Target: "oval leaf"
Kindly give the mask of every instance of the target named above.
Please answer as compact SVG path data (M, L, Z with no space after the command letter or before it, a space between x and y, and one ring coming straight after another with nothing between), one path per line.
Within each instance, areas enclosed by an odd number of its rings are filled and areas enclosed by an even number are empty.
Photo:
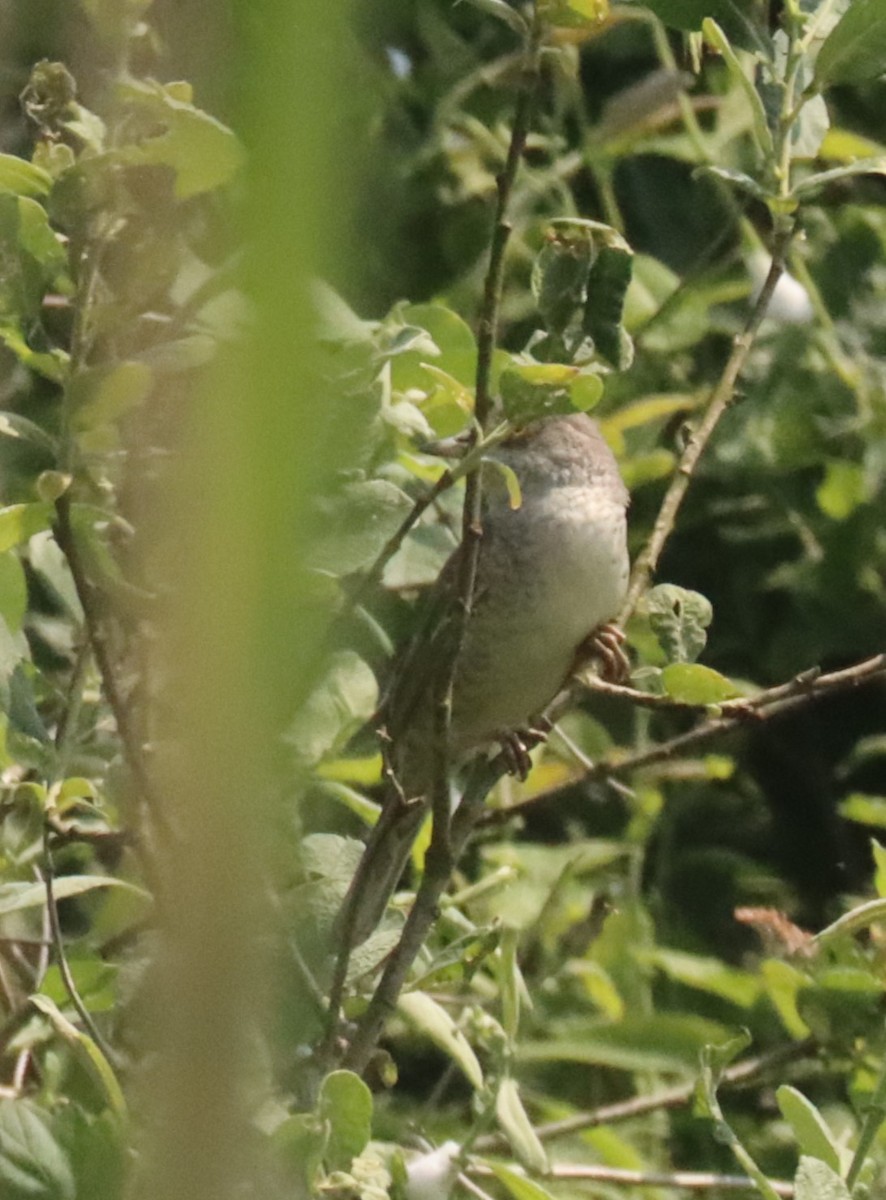
M839 22L822 45L815 64L815 79L820 88L837 83L856 83L875 78L886 71L886 0L853 0Z
M667 694L673 699L685 704L696 705L704 705L717 704L741 695L730 680L716 671L702 664L681 662L671 664L663 669L661 678Z
M811 1156L824 1162L836 1172L840 1171L840 1156L829 1128L816 1107L800 1092L789 1085L781 1085L776 1091L776 1099L783 1117L787 1120L802 1151Z
M483 1072L476 1055L462 1032L458 1029L449 1013L426 993L416 991L402 995L398 1001L398 1009L415 1027L423 1033L458 1065L470 1083L477 1089L483 1087Z

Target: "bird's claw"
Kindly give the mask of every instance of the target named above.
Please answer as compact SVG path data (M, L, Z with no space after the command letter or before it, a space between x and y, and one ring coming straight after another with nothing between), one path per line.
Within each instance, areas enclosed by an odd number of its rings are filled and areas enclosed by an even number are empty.
M546 721L540 720L535 725L501 733L498 738L506 764L507 773L515 776L522 782L526 781L532 766L530 752L535 747L546 740L551 727Z
M592 659L598 663L601 678L607 682L619 684L626 682L630 675L630 661L623 647L625 635L621 629L614 624L608 623L600 626L581 643L576 654L576 670L582 670Z

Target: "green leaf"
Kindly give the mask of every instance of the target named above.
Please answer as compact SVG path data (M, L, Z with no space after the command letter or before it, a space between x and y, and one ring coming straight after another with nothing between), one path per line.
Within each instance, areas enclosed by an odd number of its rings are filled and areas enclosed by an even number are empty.
M317 1108L318 1117L328 1122L329 1129L325 1153L326 1160L331 1170L348 1170L353 1159L362 1153L369 1141L371 1134L373 1103L370 1090L360 1077L350 1071L338 1070L326 1076L321 1086Z
M806 1037L810 1034L809 1026L800 1014L798 1002L801 993L809 984L809 978L795 967L790 964L777 959L768 959L762 964L761 971L766 991L784 1027L790 1036L799 1039Z
M483 1085L483 1071L472 1048L447 1011L426 993L414 991L401 995L398 1001L398 1009L411 1023L454 1061L474 1088L479 1090Z
M750 1007L760 995L762 985L754 975L729 966L719 959L663 948L658 948L642 953L641 958L652 963L669 977L695 989L719 996L743 1007Z
M343 745L349 736L374 713L378 700L378 686L374 674L366 662L355 651L345 650L332 655L326 675L299 711L290 727L286 740L294 748L299 762L308 765L316 763L331 750Z
M34 351L19 330L13 325L0 325L0 340L10 350L23 365L38 374L56 383L63 383L66 379L69 360L67 353L57 348L49 351ZM20 423L26 419L21 418Z
M126 413L140 405L150 393L153 382L153 373L145 363L132 361L80 370L70 381L69 397L72 408L72 424L77 431L84 431L115 422Z
M591 239L587 237L558 236L557 231L552 231L536 258L532 271L531 286L540 312L548 330L555 334L564 334L586 296L588 276L595 251Z
M706 41L721 53L726 62L731 74L744 93L751 111L755 136L765 161L772 161L774 154L774 145L761 98L754 85L745 72L734 51L724 31L717 22L709 17L705 17L702 24L702 30Z
M490 455L484 456L483 461L503 483L508 495L509 508L513 511L518 511L522 505L522 492L517 474L511 466L496 459L493 451ZM489 480L490 484L494 485L494 480Z
M104 1096L112 1112L122 1119L126 1117L127 1107L122 1091L110 1064L93 1039L82 1032L67 1019L51 999L42 995L32 995L29 1000L37 1009L49 1018L56 1031L74 1050L79 1060Z
M673 1071L687 1073L695 1069L701 1048L709 1042L724 1039L727 1031L722 1024L687 1014L661 1014L651 1017L628 1017L616 1024L600 1021L583 1021L580 1029L574 1029L571 1022L559 1022L549 1039L524 1043L516 1049L519 1062L574 1062L632 1071Z
M815 82L820 88L839 83L857 84L877 77L886 72L886 0L852 0L844 15L820 48L815 65Z
M825 477L816 490L816 500L822 512L836 521L844 520L869 499L870 490L864 469L860 465L842 460L831 460L825 464Z
M716 1100L716 1092L725 1069L751 1044L752 1039L748 1030L743 1030L739 1035L719 1044L713 1043L705 1045L701 1052L701 1071L695 1095L696 1107L696 1114L717 1120L719 1115Z
M569 397L574 411L587 412L594 408L601 398L604 390L604 380L597 374L588 370L582 370L581 374L569 385Z
M677 662L670 664L663 669L661 678L666 692L673 700L692 705L703 705L716 704L739 696L740 692L730 680L713 669L698 663Z
M312 566L335 575L346 575L370 566L413 507L413 502L407 494L389 480L373 479L348 484L332 497L321 502L316 532L317 544L312 553Z
M499 1162L492 1161L487 1164L495 1176L514 1200L554 1200L552 1194L536 1182Z
M851 163L806 177L794 186L793 193L797 198L807 198L831 183L842 179L860 175L886 175L886 157L878 156L870 158L859 159Z
M175 93L157 83L128 81L120 87L124 99L165 128L163 133L108 152L116 161L132 166L155 165L171 168L175 174L174 192L177 199L184 200L228 184L245 161L243 150L235 134L219 121L193 106L176 98Z
M574 411L570 396L571 385L580 374L580 368L569 364L520 364L516 363L502 370L499 384L505 415L517 426L541 417Z
M801 1092L789 1085L783 1084L776 1091L776 1098L780 1111L791 1127L800 1149L808 1155L821 1160L836 1172L840 1171L840 1155L829 1128L816 1107Z
M721 179L731 186L752 196L764 202L767 200L767 193L757 181L745 173L732 168L709 165L703 165L693 172L693 177L704 176L711 176Z
M23 567L18 557L10 551L0 553L0 616L11 634L20 633L27 606L27 589Z
M497 1120L518 1159L530 1170L544 1174L550 1169L548 1158L543 1146L533 1128L522 1102L516 1081L510 1078L504 1078L501 1083L496 1096L495 1111Z
M147 891L125 880L110 876L88 875L72 875L59 877L54 881L53 894L59 900L82 894L95 889L105 887L120 888L150 904L151 897ZM42 907L46 902L46 891L44 883L10 882L0 886L0 915L35 907Z
M54 456L57 449L56 441L39 426L34 422L16 413L8 412L0 412L0 435L29 442L50 453Z
M794 1200L851 1200L850 1193L844 1181L827 1163L811 1157L801 1157L794 1183Z
M586 334L593 340L596 353L616 370L626 370L633 358L633 342L624 327L624 307L633 267L633 252L621 236L613 230L600 248L588 274L587 291L582 326Z
M33 197L47 195L52 184L52 179L46 171L19 157L8 154L0 154L0 190L11 192L17 195Z
M886 898L886 847L872 838L871 843L872 854L875 866L875 871L874 884L878 897L882 898Z
M0 509L0 554L27 541L35 534L48 528L52 524L53 508L45 502L35 502L11 505Z
M840 802L838 810L842 818L862 824L882 829L886 828L886 796L872 795L865 793L856 792L850 794Z
M670 584L662 584L651 589L645 600L645 605L651 627L662 649L670 662L693 662L704 648L707 638L706 631L713 617L713 609L708 599L699 593Z
M76 1200L76 1185L70 1162L54 1136L46 1112L30 1101L22 1098L11 1099L3 1098L0 1102L0 1192L5 1200Z

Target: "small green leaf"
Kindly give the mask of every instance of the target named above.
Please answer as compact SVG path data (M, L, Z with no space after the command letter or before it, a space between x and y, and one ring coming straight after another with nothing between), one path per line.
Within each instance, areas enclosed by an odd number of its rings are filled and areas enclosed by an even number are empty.
M83 431L114 422L129 411L139 406L149 394L153 383L153 373L145 363L131 361L81 370L70 380L69 395L73 413L73 424L75 429Z
M551 333L563 334L585 299L588 275L595 251L590 238L586 236L579 237L559 236L555 230L544 243L534 263L531 282L533 292L545 325Z
M447 1011L426 993L414 991L401 995L398 1001L398 1009L409 1021L454 1061L475 1089L483 1087L483 1071L472 1048Z
M318 1116L329 1123L329 1131L326 1145L325 1157L330 1170L348 1170L353 1159L362 1153L369 1141L371 1134L373 1103L370 1090L360 1077L350 1071L338 1070L325 1077L321 1086L317 1108Z
M886 175L886 156L860 159L842 166L808 176L793 187L794 197L806 199L829 184L833 182L859 175Z
M519 425L541 417L573 411L570 395L570 387L580 374L580 367L564 364L523 364L515 363L503 370L500 379L500 391L505 414L514 424Z
M604 389L603 379L596 373L586 370L582 370L581 374L569 385L569 396L572 406L576 411L587 412L594 408L602 396Z
M19 157L8 154L0 154L0 190L8 191L21 196L35 197L48 195L53 180L46 171Z
M670 664L663 669L661 678L666 692L671 698L682 703L693 705L706 705L717 704L736 697L741 694L730 680L713 669L698 663L677 662Z
M753 83L746 74L721 26L713 19L706 17L702 24L702 30L706 41L716 49L724 58L734 79L744 92L752 114L754 132L763 157L767 161L772 161L774 154L773 140L762 101Z
M840 1156L829 1129L817 1108L801 1092L789 1085L780 1085L776 1092L776 1098L780 1111L791 1127L800 1149L808 1155L821 1160L836 1172L840 1170Z
M538 11L544 22L550 26L569 29L576 28L580 29L591 28L605 19L609 11L609 0L539 0Z
M765 202L767 198L767 194L761 185L749 175L736 169L710 165L705 165L696 169L693 173L693 177L706 176L711 176L721 179L733 187Z
M53 886L53 893L56 900L63 899L103 887L121 888L146 902L151 902L150 894L143 889L125 880L110 876L86 875L61 876L55 880ZM0 915L35 907L42 907L46 902L46 889L44 883L10 882L0 886Z
M498 1122L518 1159L530 1170L543 1174L549 1170L549 1160L524 1108L516 1081L506 1077L500 1084L496 1098L495 1111Z
M585 332L593 341L597 354L616 370L626 370L633 358L633 342L624 327L624 307L633 267L633 252L621 236L613 231L600 248L588 274L587 289L582 325Z
M839 83L857 84L877 77L886 72L886 0L852 0L843 16L820 48L815 65L815 82L820 88Z
M29 1000L36 1008L49 1018L56 1031L74 1050L82 1064L104 1095L112 1112L120 1118L125 1118L127 1111L125 1098L110 1063L92 1038L83 1033L66 1018L51 999L42 995L32 995Z
M553 1195L539 1184L513 1169L493 1160L487 1164L495 1176L514 1200L554 1200Z
M701 1070L695 1093L695 1114L718 1120L719 1116L716 1094L723 1072L751 1043L752 1039L750 1033L744 1029L739 1035L722 1043L704 1045L700 1056Z
M27 541L35 534L49 527L52 523L53 509L47 502L35 502L11 505L0 509L0 554Z
M511 466L496 459L493 454L483 457L483 462L499 476L507 490L509 506L512 511L518 511L522 505L522 492L517 474Z
M27 589L23 567L17 555L10 551L0 552L0 615L10 633L14 635L20 632L27 607Z
M670 662L693 662L704 648L707 638L706 631L713 617L713 609L708 599L699 593L668 584L663 584L655 587L646 595L645 605L651 626L662 649Z
M874 839L871 839L871 846L875 867L874 884L878 897L882 898L886 897L886 848Z
M801 1157L794 1183L794 1200L851 1200L850 1193L843 1179L826 1163L813 1157Z
M850 794L841 801L838 808L841 818L876 828L886 829L886 796L873 795L865 793L856 792Z

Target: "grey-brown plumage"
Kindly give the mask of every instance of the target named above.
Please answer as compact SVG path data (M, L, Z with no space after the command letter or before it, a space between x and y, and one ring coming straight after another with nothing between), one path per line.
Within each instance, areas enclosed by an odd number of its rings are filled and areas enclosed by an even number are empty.
M560 690L575 665L578 648L617 613L627 588L626 508L629 498L612 454L594 422L584 413L538 420L497 446L489 455L513 470L520 484L521 503L513 509L500 471L484 468L482 528L473 605L454 676L449 758L456 765L473 752L531 724ZM400 654L382 716L389 743L389 765L393 776L378 825L372 832L346 911L351 944L359 943L375 928L399 879L427 805L426 796L433 783L432 680L439 666L441 621L456 593L461 547L446 564L427 602L426 618L412 643Z

